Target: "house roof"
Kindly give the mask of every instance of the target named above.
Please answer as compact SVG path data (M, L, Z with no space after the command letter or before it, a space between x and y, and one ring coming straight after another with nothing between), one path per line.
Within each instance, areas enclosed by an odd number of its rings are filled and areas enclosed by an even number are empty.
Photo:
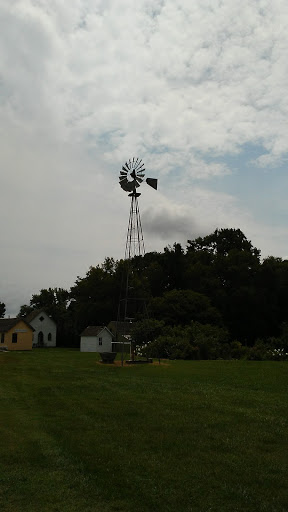
M13 328L14 327L20 322L24 322L33 332L34 330L34 328L25 320L21 318L3 318L5 319L0 319L0 332L6 332Z
M30 323L31 322L40 314L43 313L41 314L45 313L55 324L55 322L51 316L43 309L36 309L30 312L25 318L26 322Z
M101 333L100 332L104 330L104 329L108 331L111 335L113 338L113 335L107 327L103 326L89 326L84 329L84 331L79 335L82 336L97 336Z

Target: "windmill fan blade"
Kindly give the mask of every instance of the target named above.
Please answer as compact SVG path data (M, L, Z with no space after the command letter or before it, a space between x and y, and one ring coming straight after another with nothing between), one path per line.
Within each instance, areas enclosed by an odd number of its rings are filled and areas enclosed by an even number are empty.
M129 189L129 191L132 192L133 191L135 187L135 183L134 182L130 182L128 183Z
M120 171L120 175L122 176L126 176L127 175L127 171Z
M157 186L158 180L156 179L151 178L147 178L146 181L147 184L156 190L157 190Z
M123 165L122 167L122 170L126 172L127 173L129 171L128 166L126 169Z
M122 184L127 184L129 183L127 179L128 178L122 177L121 178L120 176L119 181L122 187Z
M141 166L142 160L140 160L136 159L138 160L135 164L135 168L136 170L140 168ZM144 165L143 163L142 165Z
M131 183L127 181L125 182L124 181L120 182L120 184L121 188L127 192L131 192L132 191L131 187Z
M143 178L141 178L137 176L136 178L137 182L142 183L143 182Z

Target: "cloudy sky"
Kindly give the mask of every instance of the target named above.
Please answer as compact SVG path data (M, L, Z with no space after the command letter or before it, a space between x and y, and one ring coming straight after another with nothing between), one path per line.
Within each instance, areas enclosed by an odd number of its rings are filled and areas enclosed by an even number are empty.
M6 303L8 314L17 314L22 303L29 303L31 296L42 288L58 286L70 288L78 275L84 276L90 265L101 264L106 256L123 257L129 210L129 197L118 185L119 169L128 158L138 156L144 160L147 176L159 178L159 191L155 191L144 184L140 201L146 251L159 250L176 241L185 244L187 239L211 233L217 227L240 228L264 256L270 255L288 257L287 199L288 107L288 2L284 0L105 0L0 0L0 210L2 225L0 241L0 300Z

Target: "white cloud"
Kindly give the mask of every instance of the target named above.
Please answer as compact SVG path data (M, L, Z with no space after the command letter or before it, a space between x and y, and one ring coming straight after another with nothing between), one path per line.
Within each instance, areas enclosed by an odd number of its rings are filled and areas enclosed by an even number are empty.
M171 1L155 3L142 1L136 2L75 2L71 5L61 2L21 2L6 10L3 36L9 51L6 62L17 62L8 75L8 88L13 90L13 80L16 81L18 103L30 113L33 108L42 116L44 107L65 130L65 136L85 143L87 134L99 150L102 133L110 134L109 153L132 147L145 156L155 145L175 149L175 154L199 151L234 152L247 141L261 143L267 151L276 156L287 153L287 142L282 132L287 113L286 85L287 81L286 52L288 38L283 20L288 19L288 9L285 3L279 0L272 4L268 2L205 2ZM177 165L177 157L170 164Z

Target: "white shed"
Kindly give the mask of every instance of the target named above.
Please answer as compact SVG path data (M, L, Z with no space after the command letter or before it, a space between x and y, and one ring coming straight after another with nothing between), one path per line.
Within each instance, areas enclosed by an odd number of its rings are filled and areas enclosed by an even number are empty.
M106 352L112 352L112 348L113 336L107 327L101 326L88 326L81 334L80 351L83 352L99 352L97 353Z
M29 323L34 329L33 338L33 347L56 347L56 342L57 326L54 320L43 310L33 310L24 320Z

